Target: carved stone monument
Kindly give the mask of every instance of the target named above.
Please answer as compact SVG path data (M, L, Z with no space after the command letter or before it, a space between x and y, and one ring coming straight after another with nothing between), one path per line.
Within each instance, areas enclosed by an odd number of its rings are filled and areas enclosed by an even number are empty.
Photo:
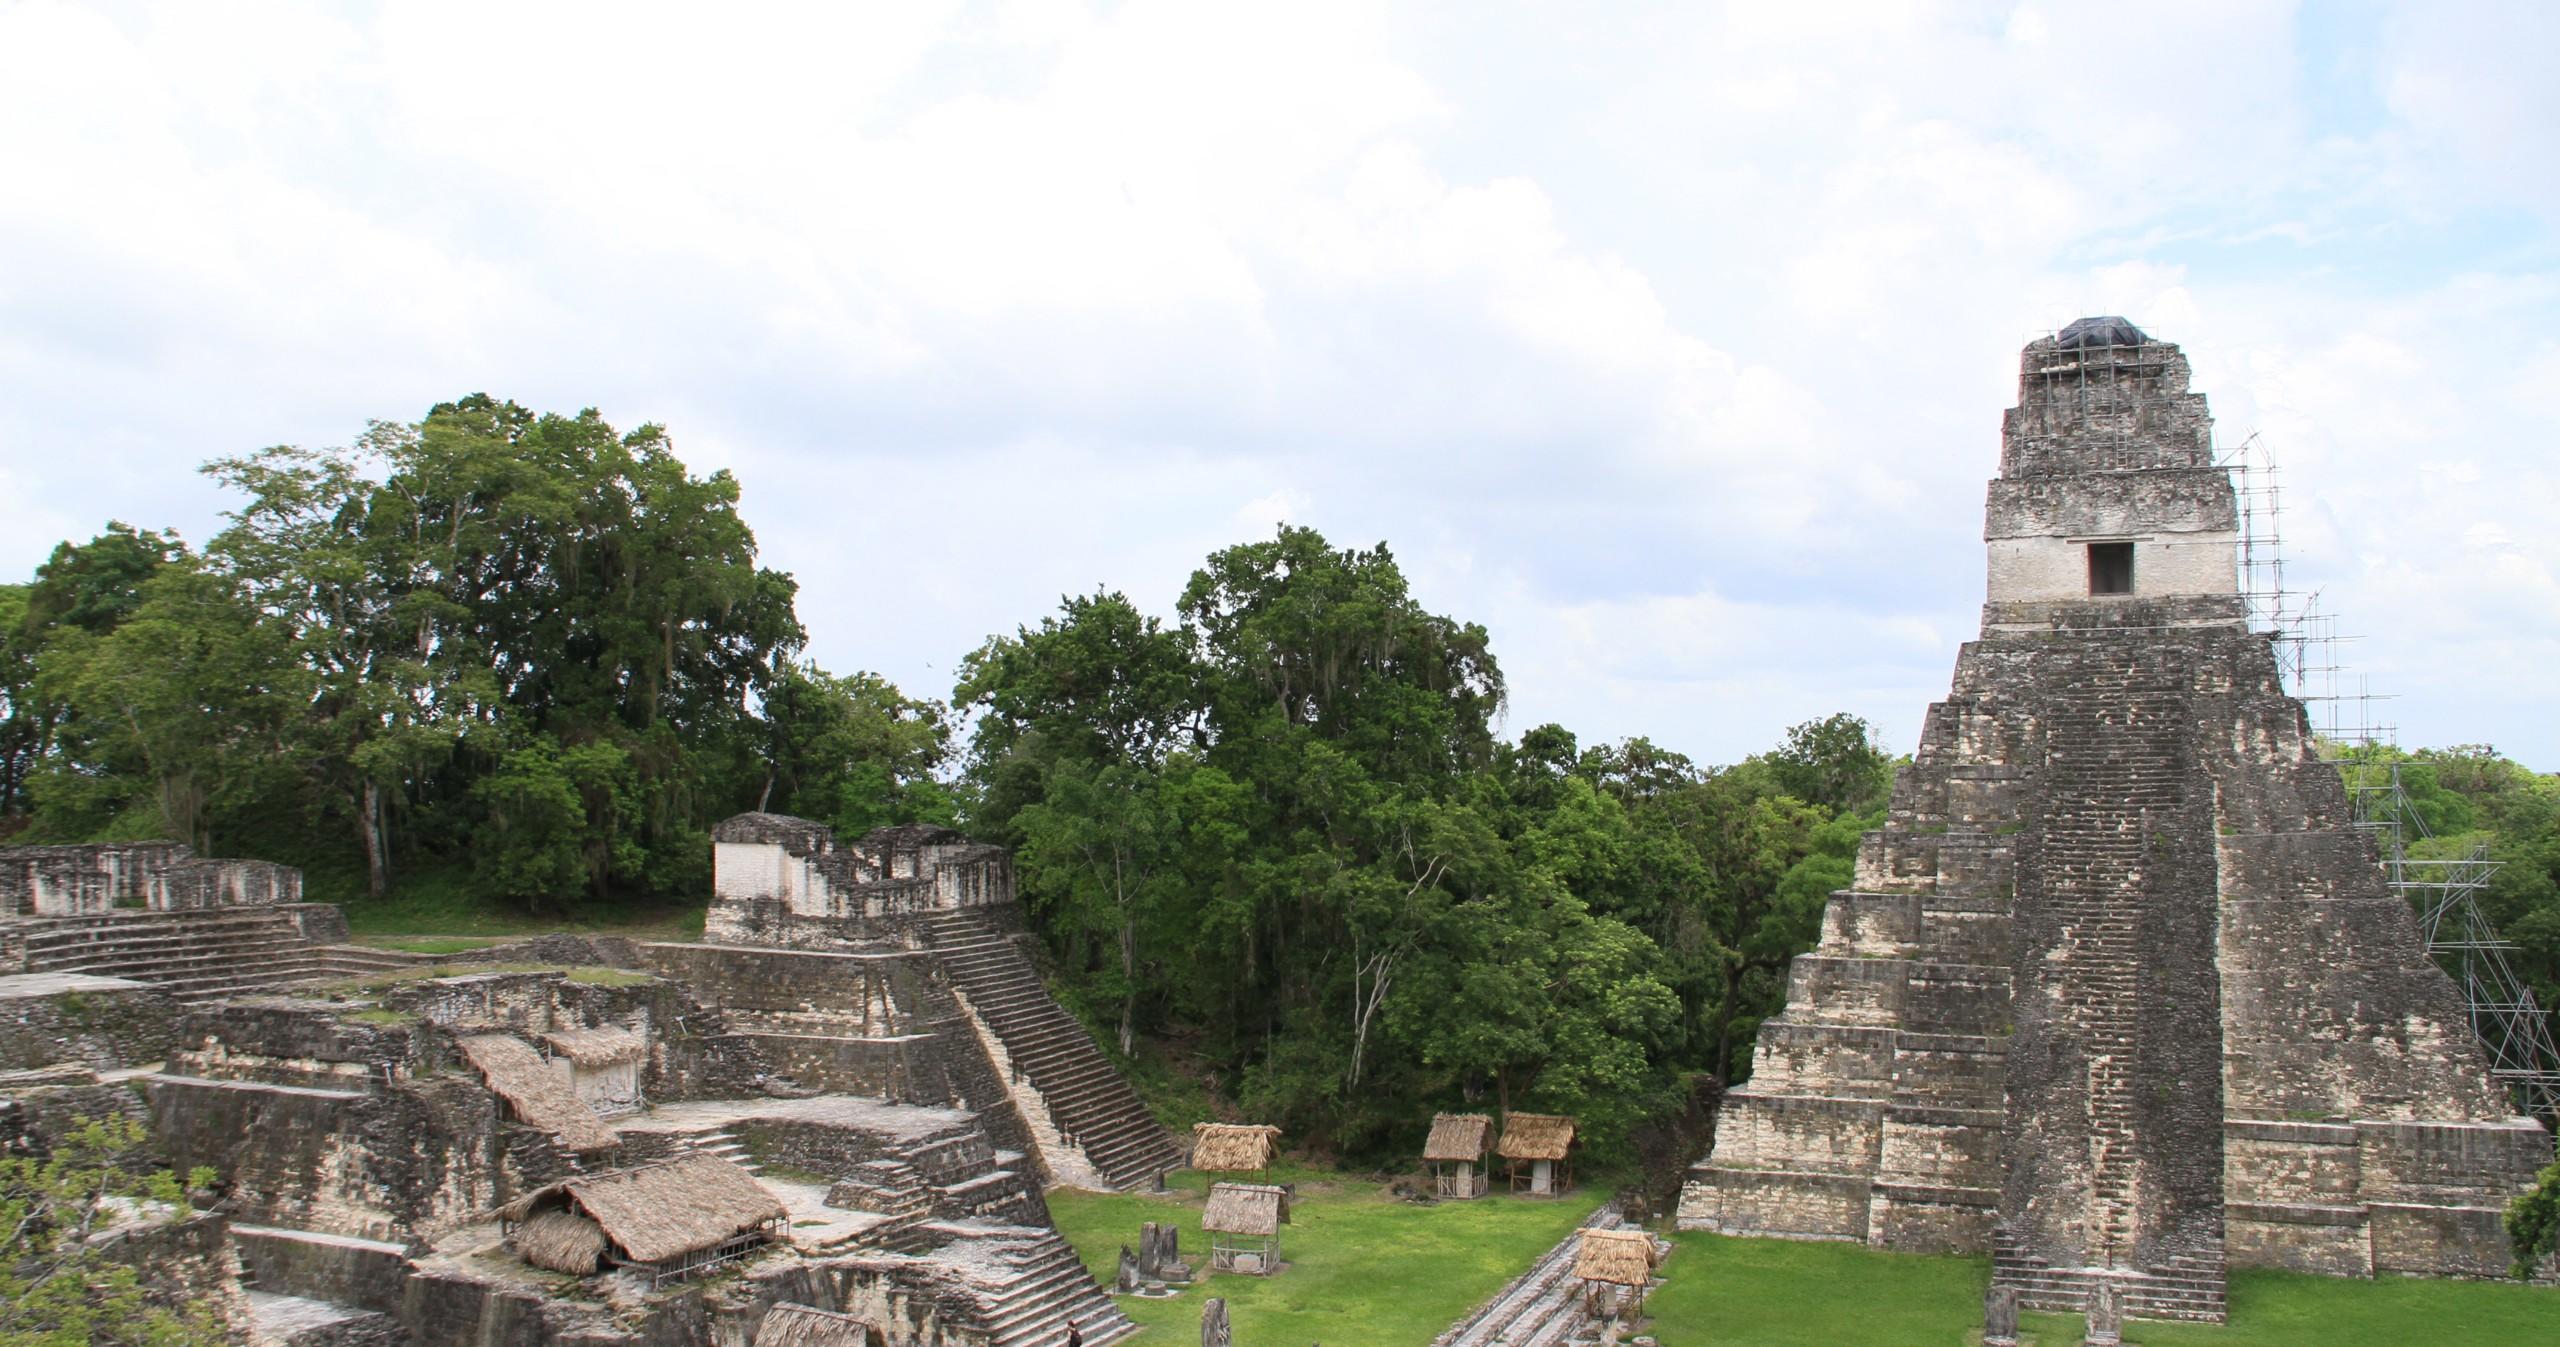
M1232 1336L1226 1302L1223 1298L1211 1297L1205 1302L1201 1324L1201 1347L1232 1347Z
M2084 1347L2120 1347L2122 1340L2122 1313L2118 1293L2112 1281L2099 1281L2089 1293Z
M2016 1287L1994 1284L1986 1288L1982 1347L2018 1347L2018 1300Z
M1125 1243L1120 1249L1115 1290L1121 1293L1134 1293L1138 1288L1141 1276L1140 1262Z
M1143 1224L1138 1249L1138 1275L1149 1282L1188 1282L1192 1271L1181 1258L1179 1248L1179 1227L1169 1223L1148 1222Z

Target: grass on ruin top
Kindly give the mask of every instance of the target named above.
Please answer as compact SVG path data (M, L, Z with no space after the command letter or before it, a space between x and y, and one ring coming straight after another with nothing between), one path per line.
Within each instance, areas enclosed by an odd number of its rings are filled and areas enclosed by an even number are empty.
M1148 1331L1140 1341L1176 1347L1197 1341L1203 1304L1212 1295L1226 1298L1237 1343L1335 1343L1382 1347L1424 1347L1448 1325L1498 1290L1577 1225L1607 1194L1589 1187L1556 1201L1498 1198L1422 1205L1397 1199L1375 1178L1275 1165L1268 1181L1297 1183L1299 1198L1282 1233L1284 1269L1272 1277L1217 1274L1169 1299L1116 1298L1115 1303ZM1048 1195L1054 1221L1100 1282L1112 1284L1122 1243L1135 1248L1144 1221L1179 1222L1184 1259L1205 1273L1210 1241L1198 1226L1209 1176L1186 1171L1171 1177L1166 1194L1099 1194L1061 1189Z
M1652 1299L1653 1329L1663 1347L1748 1343L1760 1347L1908 1347L1912 1344L1971 1344L1979 1341L1981 1297L1990 1273L1986 1259L1888 1253L1842 1243L1747 1239L1693 1233L1675 1236L1677 1250L1662 1268L1667 1282ZM2485 1345L2547 1341L2560 1316L2560 1289L2513 1284L2391 1278L2366 1281L2240 1269L2229 1276L2230 1323L2221 1326L2127 1321L2124 1339L2131 1347L2388 1347L2431 1341ZM2020 1341L2027 1347L2078 1347L2084 1322L2075 1316L2024 1314Z
M339 904L358 943L435 954L455 953L470 947L451 943L467 939L482 943L554 933L623 935L638 939L691 941L700 939L708 904L588 900L536 914L521 904L490 896L477 887L468 867L447 867L399 875L386 896L370 898L359 890L344 892L307 885L307 897Z

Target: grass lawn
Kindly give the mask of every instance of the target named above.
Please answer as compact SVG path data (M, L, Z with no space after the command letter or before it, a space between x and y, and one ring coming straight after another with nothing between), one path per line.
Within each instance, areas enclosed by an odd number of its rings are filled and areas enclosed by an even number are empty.
M537 915L478 893L466 869L449 868L402 875L387 895L374 899L357 892L313 893L313 900L338 902L357 942L430 954L458 953L482 944L553 933L624 935L640 939L699 940L708 905L700 903L667 906L626 903L582 903Z
M1675 1236L1678 1250L1664 1267L1666 1283L1653 1299L1654 1330L1665 1347L1748 1344L1752 1347L1958 1347L1978 1340L1981 1295L1989 1274L1986 1260L1887 1253L1841 1243L1740 1239L1694 1233ZM2476 1347L2550 1342L2560 1330L2560 1289L2504 1284L2401 1279L2362 1281L2243 1270L2229 1278L2230 1324L2215 1326L2127 1321L2125 1341L2145 1347L2386 1347L2440 1343ZM2040 1347L2078 1347L2083 1323L2076 1316L2023 1315L2022 1342Z
M1211 1294L1227 1298L1236 1342L1298 1345L1318 1341L1348 1347L1421 1347L1519 1273L1584 1219L1606 1194L1587 1188L1562 1201L1530 1201L1500 1196L1469 1202L1418 1205L1392 1198L1381 1183L1319 1171L1274 1170L1273 1181L1298 1183L1299 1200L1283 1233L1284 1270L1269 1278L1219 1274L1168 1300L1121 1297L1117 1303L1147 1331L1140 1340L1175 1347L1197 1342L1203 1303ZM1197 1269L1206 1269L1209 1244L1198 1223L1205 1198L1207 1176L1186 1172L1172 1176L1167 1194L1092 1194L1059 1189L1048 1196L1055 1222L1104 1286L1114 1280L1120 1245L1136 1246L1142 1222L1180 1221L1182 1254Z

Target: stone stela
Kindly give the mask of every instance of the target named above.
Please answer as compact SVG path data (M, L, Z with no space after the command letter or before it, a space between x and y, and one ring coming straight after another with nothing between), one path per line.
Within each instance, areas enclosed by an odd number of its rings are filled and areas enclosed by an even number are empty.
M2335 770L2321 763L2301 704L2285 693L2270 636L2250 630L2236 571L2239 518L2229 473L2213 464L2207 408L2178 349L2112 317L2086 320L2026 347L1986 512L1987 592L1980 637L1961 648L1949 697L1931 708L1913 763L1897 775L1886 826L1864 838L1852 887L1831 897L1819 947L1793 961L1786 1009L1760 1028L1751 1080L1728 1095L1714 1149L1685 1180L1679 1227L1994 1256L1996 1283L2029 1309L2221 1321L2227 1264L2338 1274L2499 1275L2507 1258L2499 1211L2551 1155L2551 1137L2493 1086L2452 982L2429 961L2410 910L2388 889Z

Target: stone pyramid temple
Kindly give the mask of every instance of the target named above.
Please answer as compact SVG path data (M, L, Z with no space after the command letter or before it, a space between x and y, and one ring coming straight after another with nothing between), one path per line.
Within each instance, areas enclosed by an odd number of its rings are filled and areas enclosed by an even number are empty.
M2500 1209L2552 1155L2551 1136L2493 1085L2454 984L2430 962L2410 908L2388 888L2336 771L2319 760L2303 706L2284 691L2272 638L2250 629L2234 561L2240 526L2232 481L2213 460L2208 413L2179 349L2111 317L2085 320L2027 347L1987 507L1988 593L1979 638L1961 648L1948 698L1930 709L1914 761L1897 776L1886 826L1864 838L1853 887L1831 897L1819 947L1793 962L1786 1010L1761 1026L1750 1081L1727 1095L1713 1151L1684 1182L1680 1228L1993 1255L1996 1279L2030 1308L2080 1312L2103 1283L2132 1316L2221 1320L2227 1264L2341 1274L2499 1275L2508 1262Z

